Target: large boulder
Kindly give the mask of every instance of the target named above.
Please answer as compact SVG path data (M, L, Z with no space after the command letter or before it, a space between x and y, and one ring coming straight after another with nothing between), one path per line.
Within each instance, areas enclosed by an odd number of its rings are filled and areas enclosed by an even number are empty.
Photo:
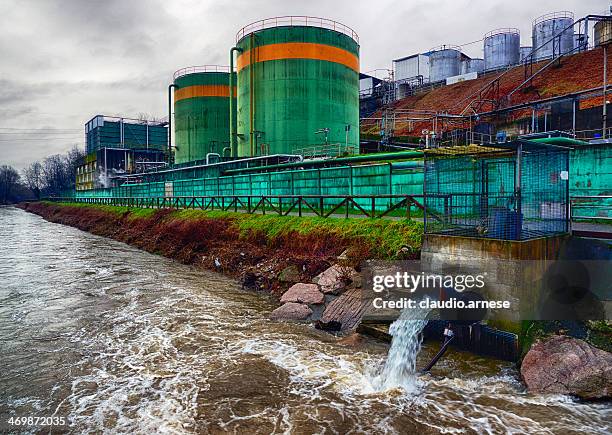
M521 369L521 374L529 390L533 392L569 394L585 399L598 399L609 398L612 394L612 353L595 348L584 341L566 336L555 336L535 343L528 352L522 362Z
M346 287L348 278L354 274L354 269L336 264L333 265L318 275L312 280L321 287L321 291L326 294L340 294Z
M306 304L321 304L325 302L325 296L319 290L318 286L314 284L298 283L288 289L281 297L281 303L294 302Z
M307 321L309 317L313 312L308 306L300 303L288 302L274 310L270 315L271 320L282 321Z

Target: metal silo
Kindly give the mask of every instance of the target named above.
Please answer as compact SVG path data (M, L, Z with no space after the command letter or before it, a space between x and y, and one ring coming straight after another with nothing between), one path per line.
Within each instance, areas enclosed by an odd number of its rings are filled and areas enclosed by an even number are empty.
M537 59L550 58L557 55L571 52L574 47L574 32L573 28L574 18L573 13L568 11L564 11L546 14L535 19L533 23L532 43L535 51L534 56Z
M519 48L519 61L521 62L525 61L523 60L530 55L532 50L532 47L528 46L524 46Z
M358 37L352 29L337 22L321 18L288 16L262 20L248 25L238 32L236 45L231 52L237 51L237 133L231 137L237 142L233 146L238 157L274 154L293 154L309 148L326 144L351 147L357 151L359 146L359 48Z
M597 46L603 45L612 42L612 21L598 21L594 26L594 44Z
M505 67L509 65L518 64L520 59L520 33L518 29L512 28L504 28L491 31L484 35L484 50L485 70L491 70Z
M229 118L229 67L215 66L196 66L180 69L174 75L174 101L175 163L182 163L195 160L205 159L208 153L216 153L223 155L225 149L229 147L229 135L230 131Z
M430 73L430 81L433 82L444 80L449 77L459 75L461 72L461 52L459 47L453 46L445 45L432 50L429 55Z
M461 74L466 74L474 72L482 72L484 69L484 59L476 58L466 59L461 62Z

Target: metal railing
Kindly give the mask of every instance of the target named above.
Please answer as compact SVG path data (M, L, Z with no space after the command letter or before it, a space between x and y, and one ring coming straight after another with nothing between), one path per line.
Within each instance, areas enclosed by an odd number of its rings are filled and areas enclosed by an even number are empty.
M329 144L318 144L294 149L292 153L301 155L305 158L328 157L334 157L344 155L351 155L356 154L358 150L355 146L338 143L333 143Z
M605 134L602 128L598 129L583 130L579 130L574 132L574 138L581 140L590 140L608 138L612 138L612 127L606 129Z
M570 197L570 214L572 221L580 220L591 221L608 221L612 223L612 195L588 195L584 196L574 196ZM594 213L587 214L589 211Z
M280 16L276 17L268 18L251 23L239 30L236 35L236 42L240 41L241 39L250 34L258 31L270 28L286 26L298 26L317 27L336 31L344 34L350 37L359 44L359 38L356 32L349 27L341 23L325 18L305 16Z
M202 65L198 66L191 66L182 68L176 71L173 76L173 80L183 76L190 74L208 72L218 72L229 73L230 69L230 66L210 65Z
M380 218L393 216L411 218L413 209L423 211L423 204L416 199L424 195L408 195L396 194L394 195L228 195L206 196L170 196L148 197L61 197L47 198L51 201L117 206L136 208L161 208L213 210L240 212L251 214L258 213L264 214L269 213L285 216L292 214L300 217L307 214L325 218L330 217L355 217Z

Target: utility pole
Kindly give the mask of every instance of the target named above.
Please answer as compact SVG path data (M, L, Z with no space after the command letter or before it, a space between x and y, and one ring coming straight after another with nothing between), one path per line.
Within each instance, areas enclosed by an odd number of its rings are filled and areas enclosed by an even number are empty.
M607 50L608 44L604 44L603 47L603 116L602 114L603 125L602 138L606 140L607 132Z

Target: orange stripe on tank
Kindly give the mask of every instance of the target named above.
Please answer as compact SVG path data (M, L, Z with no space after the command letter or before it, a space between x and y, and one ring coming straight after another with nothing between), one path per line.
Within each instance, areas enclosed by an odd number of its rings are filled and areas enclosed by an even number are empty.
M176 102L187 98L206 97L229 97L229 85L194 85L176 89L174 93L174 101ZM236 87L234 87L234 97L236 94Z
M358 57L344 49L324 44L310 43L277 43L254 48L253 58L255 63L274 60L291 59L311 59L338 63L346 66L359 73L359 61ZM245 50L237 59L237 70L239 71L251 63L251 50Z

